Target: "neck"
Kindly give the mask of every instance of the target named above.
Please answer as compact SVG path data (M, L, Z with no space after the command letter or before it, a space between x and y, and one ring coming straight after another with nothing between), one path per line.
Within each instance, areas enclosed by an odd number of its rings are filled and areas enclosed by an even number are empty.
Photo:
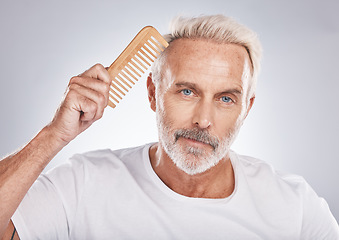
M226 157L220 161L217 165L206 171L200 174L190 175L181 170L177 167L159 144L155 144L150 149L149 155L152 167L161 180L170 188L177 193L188 197L205 198L225 198L232 194L235 182L233 168L229 157Z

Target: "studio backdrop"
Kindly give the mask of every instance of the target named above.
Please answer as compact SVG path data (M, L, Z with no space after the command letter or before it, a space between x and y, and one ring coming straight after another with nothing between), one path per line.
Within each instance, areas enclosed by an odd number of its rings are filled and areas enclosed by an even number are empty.
M313 1L306 0L296 1L243 0L233 1L224 0L160 1L84 1L2 0L0 11L0 71L1 75L0 102L1 115L0 122L0 155L4 156L16 150L26 143L43 127L51 120L61 100L70 78L77 75L96 63L109 66L141 28L147 25L153 25L162 33L167 33L169 20L178 15L224 14L232 17L257 32L264 48L261 73L259 77L256 101L233 147L239 153L256 157L268 162L281 171L302 175L307 180L320 196L327 200L335 217L339 221L339 191L337 185L339 181L339 155L337 151L339 147L339 79L338 75L339 63L339 2L335 0ZM146 89L146 73L115 109L107 108L102 119L64 148L48 166L45 171L64 162L71 156L76 153L105 148L118 149L158 141L155 115L149 107Z

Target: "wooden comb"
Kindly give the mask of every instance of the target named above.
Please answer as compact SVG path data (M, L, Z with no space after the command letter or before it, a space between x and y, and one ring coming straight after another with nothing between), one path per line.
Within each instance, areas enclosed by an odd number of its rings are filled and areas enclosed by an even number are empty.
M119 56L111 65L108 69L108 72L112 80L110 88L109 99L108 105L115 109L117 104L128 91L135 83L141 76L150 67L152 63L168 45L168 44L158 31L151 26L146 26L139 32Z

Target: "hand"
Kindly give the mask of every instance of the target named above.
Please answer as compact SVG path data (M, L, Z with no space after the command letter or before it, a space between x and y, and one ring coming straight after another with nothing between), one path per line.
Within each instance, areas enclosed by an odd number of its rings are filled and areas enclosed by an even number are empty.
M94 122L102 117L105 108L108 104L110 84L111 82L110 77L106 69L101 64L97 64L78 76L72 77L69 83L65 96L52 121L49 125L48 128L53 131L53 135L65 145L90 126Z

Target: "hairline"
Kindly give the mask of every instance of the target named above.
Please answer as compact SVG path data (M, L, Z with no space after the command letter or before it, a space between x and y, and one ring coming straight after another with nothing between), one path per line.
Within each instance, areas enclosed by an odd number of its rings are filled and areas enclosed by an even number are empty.
M171 50L173 42L177 41L178 40L198 40L210 42L222 45L230 44L237 45L244 48L246 51L249 61L250 68L250 72L249 87L247 93L246 100L248 101L253 97L255 97L255 91L251 92L254 82L254 68L252 59L249 51L247 47L239 43L230 42L230 41L226 42L222 42L215 39L203 37L194 37L190 38L186 37L182 37L180 38L176 38L172 40L169 42L169 46L162 52L158 59L158 67L160 67L160 70L158 70L160 74L160 79L156 79L152 78L152 80L156 87L160 90L160 86L164 84L163 78L166 76L170 75L172 79L171 78L169 82L167 87L166 85L164 93L169 88L174 81L170 64L166 64L166 66L164 66L167 59L168 55ZM170 71L170 74L164 74L163 75L164 71Z

